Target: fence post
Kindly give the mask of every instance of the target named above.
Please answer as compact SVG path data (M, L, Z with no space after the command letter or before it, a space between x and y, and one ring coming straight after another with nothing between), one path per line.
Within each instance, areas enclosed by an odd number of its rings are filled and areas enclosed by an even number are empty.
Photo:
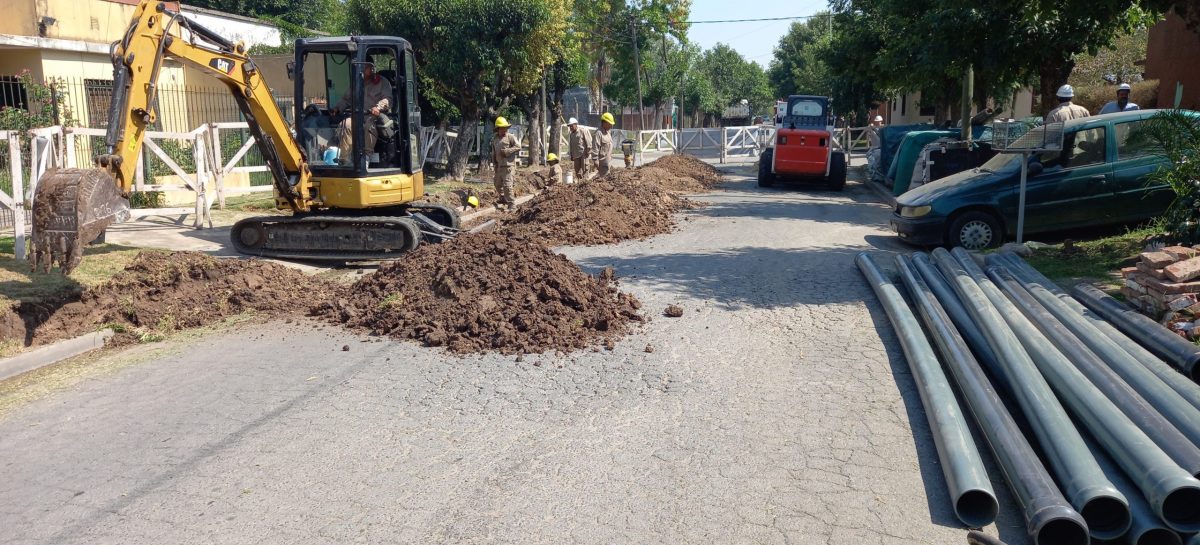
M211 226L211 219L209 215L207 188L208 177L206 165L207 157L205 142L208 132L202 128L193 136L193 148L194 162L196 167L195 180L196 206L196 217L193 228L203 229L206 219Z
M14 257L18 260L24 260L26 256L24 193L21 163L22 154L18 135L11 132L8 136L9 165L12 178L14 233Z
M65 156L65 162L63 166L69 168L78 168L77 155L77 151L75 148L75 135L72 129L68 128L64 128L63 137L63 144Z
M726 163L727 147L727 131L725 127L721 127L720 132L721 139L720 140L720 163L722 164Z
M210 123L208 136L210 141L209 157L211 161L210 167L213 173L215 180L215 188L217 195L219 209L224 210L226 206L226 198L224 184L224 165L223 148L221 144L219 128L215 123Z

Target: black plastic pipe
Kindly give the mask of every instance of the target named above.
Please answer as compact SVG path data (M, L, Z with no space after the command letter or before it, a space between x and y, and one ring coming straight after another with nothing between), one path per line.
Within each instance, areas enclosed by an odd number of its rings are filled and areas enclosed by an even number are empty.
M1192 532L1200 530L1200 481L1179 466L1073 365L1005 296L983 273L970 254L961 248L954 248L953 257L1001 312L1026 349L1047 383L1051 385L1062 401L1134 481L1155 510L1172 529ZM1086 512L1082 512L1089 524L1093 537L1112 539L1099 533L1115 529L1117 519L1123 524L1118 536L1129 527L1129 515L1127 502L1122 519L1111 518L1115 525L1110 528L1097 528ZM1085 450L1082 454L1095 461Z
M1126 351L1114 337L1128 338L1104 322L1108 330L1102 329L1053 292L1039 283L1030 281L1027 275L1021 274L1021 264L1001 256L988 257L988 265L1003 267L1047 310L1069 330L1075 338L1083 342L1132 388L1137 392L1193 444L1200 445L1200 410L1169 384L1161 380L1158 374ZM1180 383L1181 388L1200 390L1200 386L1196 385L1150 353L1145 351L1144 356L1154 361L1157 367ZM1187 469L1188 465L1180 462Z
M1131 516L1131 525L1129 530L1123 537L1123 541L1130 545L1183 545L1179 535L1164 524L1136 487L1091 437L1084 438L1092 454L1110 479L1129 500Z
M987 338L988 343L998 357L1015 400L1033 432L1068 501L1083 517L1092 536L1107 539L1118 537L1128 526L1128 504L1123 496L1107 478L1087 449L1079 432L1014 332L980 286L944 248L937 248L932 253L933 260Z
M1087 307L1103 317L1152 352L1178 368L1194 381L1200 381L1200 350L1197 346L1173 333L1156 322L1090 285L1082 283L1071 289L1071 294Z
M1022 511L1028 534L1036 545L1087 545L1089 538L1087 526L1083 518L1066 500L1005 406L964 339L952 323L939 298L907 257L897 256L896 260L901 279L907 288L926 327L943 357L944 362L985 439Z
M978 362L984 365L994 379L1000 382L1002 387L1007 388L1000 365L995 354L987 343L986 338L978 325L974 323L968 312L943 276L930 261L928 255L917 251L911 257L909 264L913 267L936 298L958 332L972 350Z
M1006 269L991 267L987 272L990 279L998 285L1029 321L1058 348L1061 353L1079 371L1165 453L1177 464L1192 476L1200 475L1200 449L1106 364L1101 358L1074 335L1043 306Z
M1200 386L1180 373L1177 369L1168 364L1095 313L1088 309L1019 257L1009 252L1002 252L994 255L996 259L1002 259L1012 273L1027 284L1038 286L1056 296L1060 303L1071 309L1096 330L1102 332L1100 336L1077 333L1077 335L1089 341L1096 338L1106 339L1117 345L1131 357L1152 373L1173 390L1188 403L1200 411ZM1179 426L1179 418L1160 405L1155 405ZM1135 387L1141 382L1127 378ZM1184 434L1193 435L1185 429Z
M952 389L919 323L897 288L880 270L867 253L856 256L856 264L880 300L894 327L915 380L934 440L950 495L954 500L954 510L959 519L969 527L981 527L993 523L999 507L984 465L971 435L967 421L958 404Z

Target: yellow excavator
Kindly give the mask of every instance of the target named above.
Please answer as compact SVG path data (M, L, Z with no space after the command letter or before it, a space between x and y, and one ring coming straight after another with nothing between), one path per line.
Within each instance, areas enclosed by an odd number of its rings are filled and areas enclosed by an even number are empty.
M413 51L407 41L396 37L362 36L303 39L295 43L295 60L287 67L295 88L295 126L289 126L259 70L242 43L234 43L155 0L142 1L123 37L111 46L115 82L104 152L95 158L95 169L50 169L41 179L34 194L32 259L36 270L48 271L55 262L66 274L80 262L83 246L100 236L109 225L129 219L129 198L145 133L154 127L158 117L156 85L165 57L205 71L226 85L237 102L272 176L276 206L292 213L239 220L231 230L231 245L242 254L293 259L346 261L392 259L422 243L444 241L459 234L459 216L451 206L416 201L425 194L418 138L420 125Z

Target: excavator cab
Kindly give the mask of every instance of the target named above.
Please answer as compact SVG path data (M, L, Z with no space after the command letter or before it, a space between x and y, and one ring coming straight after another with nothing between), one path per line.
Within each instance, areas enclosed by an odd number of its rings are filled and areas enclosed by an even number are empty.
M303 39L296 42L296 57L292 71L296 98L296 117L299 121L298 138L310 161L310 166L315 176L327 178L367 177L388 174L416 175L421 172L419 144L420 114L416 99L415 63L410 44L401 38L374 36Z

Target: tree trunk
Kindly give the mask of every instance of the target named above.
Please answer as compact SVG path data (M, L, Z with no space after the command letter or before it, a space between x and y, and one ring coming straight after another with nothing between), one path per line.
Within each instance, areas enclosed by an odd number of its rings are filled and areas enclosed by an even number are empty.
M533 98L529 101L530 105L526 110L528 118L527 125L527 133L529 158L531 166L542 163L540 159L544 154L542 145L541 126L541 102L535 93Z
M561 68L562 61L556 62L552 99L549 106L550 110L550 141L549 146L550 152L560 156L562 155L561 146L561 129L563 121L563 114L564 106L563 102L566 89L566 78L558 77L558 73Z
M469 157L473 141L474 141L481 114L478 104L473 100L469 100L460 107L463 117L462 123L448 160L448 173L451 178L458 181L462 181L467 170ZM486 150L481 148L481 155L486 157ZM481 163L486 163L486 160L481 160Z
M1049 57L1039 66L1039 94L1040 104L1035 110L1043 116L1058 104L1056 94L1059 87L1066 82L1074 67L1074 61L1070 59L1063 60Z

